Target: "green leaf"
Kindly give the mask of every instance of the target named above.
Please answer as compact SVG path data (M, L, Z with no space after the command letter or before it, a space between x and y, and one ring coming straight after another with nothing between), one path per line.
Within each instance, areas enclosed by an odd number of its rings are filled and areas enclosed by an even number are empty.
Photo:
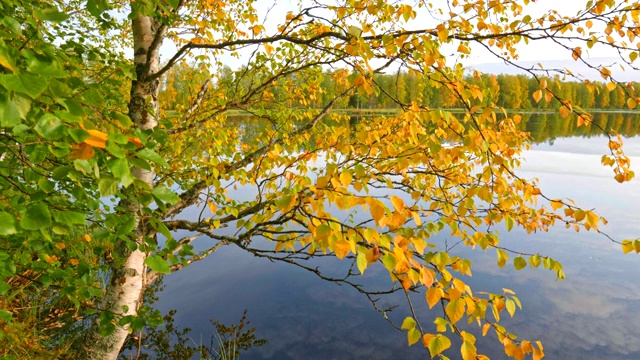
M8 213L4 212L0 212L0 236L2 236L11 235L16 233L16 226L15 228L16 221L14 216Z
M520 270L526 267L527 266L527 262L523 257L519 256L514 259L514 266L516 270Z
M111 154L117 158L125 158L126 154L123 149L119 146L118 146L116 142L109 140L106 143L106 150L110 152Z
M415 328L410 328L407 334L408 340L408 345L410 346L414 344L420 340L421 336L421 334L419 330Z
M54 22L61 22L67 19L68 15L62 12L55 8L46 8L48 9L36 10L35 13L36 17L42 20Z
M119 235L125 235L131 233L135 227L136 222L134 217L129 217L125 222L116 227L116 233Z
M416 324L415 320L411 317L406 317L403 321L402 326L401 324L401 329L403 329L407 330L415 328L417 324Z
M0 84L9 90L27 95L34 99L41 95L47 88L47 82L41 77L26 73L14 75L13 74L5 75L0 75Z
M6 282L2 281L0 281L0 296L5 296L7 293L11 288Z
M68 132L69 134L76 143L80 143L89 138L90 136L88 132L83 129L69 129Z
M498 248L499 249L496 249L498 260L498 265L500 268L504 267L509 257L507 253L503 250Z
M26 210L20 221L20 225L23 229L28 230L38 230L47 227L51 225L51 216L49 212L48 208L45 204L41 203L37 203L29 206Z
M166 166L168 165L165 160L161 157L154 151L150 149L145 148L137 152L138 157L142 158L143 159L148 160L162 166Z
M57 222L65 224L78 224L80 225L85 224L85 216L83 213L72 211L62 211L57 213L54 217Z
M170 274L171 270L169 265L167 261L158 255L151 255L145 259L144 262L151 270L161 274Z
M529 261L532 267L536 268L539 267L541 260L539 254L535 254L531 256L530 255Z
M0 126L5 127L12 127L21 124L21 120L26 118L26 115L30 109L31 105L31 101L21 96L15 94L10 97L0 96Z
M28 64L27 68L29 72L42 76L50 78L51 77L63 78L68 74L61 70L56 62L54 62L47 58L41 57L30 52L26 52L24 56L28 58ZM58 84L63 85L63 84L58 82Z
M511 299L506 299L505 304L507 310L511 317L513 317L515 313L516 309L516 305L514 301Z
M441 353L447 349L451 346L451 341L445 336L438 334L429 340L428 347L430 354L432 358Z
M505 222L507 231L511 231L514 225L514 219L512 217L508 216L505 218Z
M50 193L54 191L55 189L55 183L45 178L42 178L38 180L38 184L39 188L46 192L46 193Z
M2 20L2 24L3 24L12 32L16 34L21 34L22 32L21 25L20 27L20 22L13 18L8 16L5 16Z
M111 171L115 178L120 179L129 174L130 174L130 168L127 159L112 159L107 162L107 165Z
M96 17L100 17L101 14L108 9L108 1L106 0L88 0L86 5L88 10L90 14Z
M381 259L383 263L383 264L388 271L391 272L394 270L396 263L395 257L392 254L388 252L383 255Z
M366 254L363 252L359 251L357 257L357 267L361 274L364 274L364 272L366 269L367 265Z
M100 193L100 195L104 197L116 194L118 191L118 180L111 178L102 178L99 182L98 186Z
M4 310L0 310L0 320L1 320L7 323L11 322L12 318L12 313L8 311Z
M114 111L111 114L119 124L120 126L121 127L126 129L130 128L133 124L133 123L129 117L129 116L122 114L119 112Z
M171 205L172 205L180 201L180 197L177 195L172 191L166 187L164 186L156 186L151 192L153 196L162 201Z
M114 319L114 315L110 312L105 311L100 313L99 332L101 336L105 337L113 333L116 329L116 325Z
M35 126L35 130L44 138L50 140L56 140L60 138L64 135L65 128L61 121L56 117L51 114L44 114L40 119Z
M130 165L126 159L112 159L107 162L107 165L110 169L115 178L119 180L125 188L129 186L134 180L133 176L130 170Z
M167 2L173 9L177 9L179 5L180 1L178 0L167 0Z

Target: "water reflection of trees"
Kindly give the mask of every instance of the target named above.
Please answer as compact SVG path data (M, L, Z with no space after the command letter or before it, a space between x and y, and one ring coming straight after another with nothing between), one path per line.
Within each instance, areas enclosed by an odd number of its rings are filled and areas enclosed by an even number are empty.
M164 325L160 326L147 326L142 330L131 333L128 337L119 358L123 359L147 360L151 359L162 360L190 359L197 355L202 359L221 360L231 360L240 358L241 353L255 347L266 345L267 340L255 337L256 328L249 328L250 322L247 317L247 310L244 311L238 323L228 326L216 320L210 319L212 327L211 334L203 338L199 336L194 340L191 335L191 329L187 327L183 328L176 325L174 317L177 310L171 310L163 316ZM149 306L158 301L157 293L165 287L160 277L145 291L144 298L145 306Z
M612 112L593 113L592 122L579 126L575 117L568 117L564 120L558 113L543 113L521 114L521 121L518 125L518 129L529 133L534 143L553 142L555 138L576 137L591 137L603 135L605 132L619 134L625 137L631 137L640 135L640 114L636 113ZM269 121L269 119L243 115L228 117L228 126L236 126L242 143L258 144L265 143L269 140L263 137L265 130L276 125ZM380 121L382 114L357 112L351 113L346 112L329 116L323 121L330 122L348 121L352 128L362 121ZM300 122L302 127L305 123L301 117Z
M570 137L590 137L602 135L604 131L616 133L626 137L632 137L640 134L640 123L639 114L633 113L594 113L592 122L579 126L575 118L569 117L563 120L558 114L552 113L547 114L523 114L519 129L530 133L532 140L537 143L552 141L557 138Z

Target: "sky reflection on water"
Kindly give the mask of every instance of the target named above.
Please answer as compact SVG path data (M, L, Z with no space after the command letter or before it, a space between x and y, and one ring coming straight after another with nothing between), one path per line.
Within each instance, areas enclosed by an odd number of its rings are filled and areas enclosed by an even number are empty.
M420 345L406 347L406 335L392 328L371 306L365 297L350 288L325 282L303 270L254 258L241 250L228 247L218 251L210 258L166 278L166 286L157 305L163 312L176 308L176 324L193 328L192 337L196 343L208 343L212 328L208 319L212 318L228 324L237 322L245 308L252 326L257 327L257 336L269 340L267 345L242 354L241 359L361 359L424 358L428 356ZM512 319L503 319L503 325L524 339L542 340L548 359L640 359L640 278L640 256L634 254L622 255L620 246L597 234L556 228L549 232L530 235L518 230L502 234L502 245L524 252L540 252L562 262L568 279L556 282L553 271L526 269L516 273L510 263L503 269L497 269L495 253L456 247L456 255L468 256L473 262L474 276L467 280L475 291L501 291L502 286L515 290L525 307ZM610 221L603 230L616 239L635 238L640 234L639 216L640 188L638 180L624 184L616 183L609 168L600 166L600 156L606 152L606 138L555 138L553 145L546 143L536 145L528 154L519 175L538 178L544 193L550 197L569 197L585 208L594 208ZM497 359L506 358L496 340L477 338L480 351ZM625 140L626 151L635 163L636 174L640 175L640 137ZM389 278L382 266L367 269L363 282L388 284ZM421 294L413 301L427 326L439 313L429 311ZM397 322L408 315L406 307L402 307L389 314ZM342 269L346 264L331 260L321 262L329 269ZM381 304L403 303L403 294L381 300ZM448 354L455 360L457 349L455 345ZM438 241L447 240L444 234Z

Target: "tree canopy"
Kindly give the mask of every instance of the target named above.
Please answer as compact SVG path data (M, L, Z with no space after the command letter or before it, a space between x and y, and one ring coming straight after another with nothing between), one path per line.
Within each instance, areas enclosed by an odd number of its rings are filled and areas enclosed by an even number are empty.
M541 342L517 338L500 324L501 317L514 315L521 304L512 290L489 294L472 290L463 280L472 274L472 261L453 256L429 240L445 231L464 245L496 253L498 266L543 267L564 278L562 264L542 254L527 254L500 245L500 233L519 226L529 232L546 231L555 225L598 231L607 220L567 199L548 198L534 180L517 174L523 151L530 146L530 137L519 125L522 117L501 108L545 105L574 120L577 126L599 126L583 107L637 106L634 84L617 81L611 67L590 61L587 53L614 50L620 65L634 72L640 46L640 3L632 1L600 0L573 2L567 12L541 9L535 0L504 1L490 0L406 1L359 0L278 2L237 0L137 0L125 3L96 0L0 0L0 332L0 355L17 358L71 356L75 358L115 359L130 332L162 323L162 316L141 301L143 291L159 278L213 254L221 246L236 246L256 255L302 267L310 257L331 256L353 262L355 271L339 281L353 286L371 298L379 295L359 286L356 275L375 265L387 268L391 291L423 290L429 307L438 312L435 332L429 332L412 313L399 326L406 331L409 345L420 342L432 357L444 355L454 337L461 338L460 356L464 359L486 358L476 350L476 337L458 326L462 323L477 324L483 336L492 331L510 358L544 357ZM552 46L567 58L599 72L602 85L568 69L527 68L517 63L522 48L537 45ZM619 183L634 177L622 148L622 138L609 130L609 144L601 160ZM523 78L468 73L463 63L478 52L522 70ZM393 105L394 113L369 115L356 121L337 109L373 102ZM640 252L640 240L622 240L622 250ZM367 220L356 221L336 213L363 215ZM453 105L461 109L461 115L442 109ZM580 82L581 87L562 86L563 81ZM566 91L580 88L580 97ZM204 250L193 250L197 241Z

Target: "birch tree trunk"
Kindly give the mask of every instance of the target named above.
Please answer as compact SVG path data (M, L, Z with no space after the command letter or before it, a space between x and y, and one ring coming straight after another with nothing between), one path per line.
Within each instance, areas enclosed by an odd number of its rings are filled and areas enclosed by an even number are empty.
M134 46L134 64L137 78L132 81L129 106L129 116L136 126L142 130L154 129L157 125L159 80L149 78L159 70L159 48L164 36L165 29L156 19L138 14L132 21ZM116 315L116 320L123 316L136 315L142 299L143 292L146 287L144 261L148 254L139 250L131 251L122 246L121 255L125 259L122 267L113 270L112 277L107 287L102 309ZM116 326L116 330L111 335L104 337L99 334L99 321L96 320L89 331L81 358L94 360L98 359L111 360L117 358L129 333L128 327ZM132 216L136 216L135 240L141 244L146 236L153 236L152 230L148 229L139 217L141 205L131 202L128 206ZM138 168L132 168L132 174L153 188L154 171Z

